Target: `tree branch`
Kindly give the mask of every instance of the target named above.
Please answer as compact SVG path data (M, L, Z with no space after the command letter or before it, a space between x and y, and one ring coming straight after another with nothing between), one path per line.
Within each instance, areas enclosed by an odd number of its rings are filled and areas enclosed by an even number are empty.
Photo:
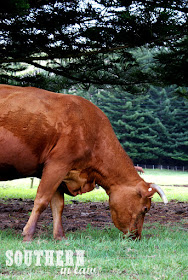
M11 63L22 62L29 63L37 60L38 61L43 61L57 59L76 58L87 57L93 55L109 53L113 53L112 52L125 49L129 47L128 45L123 45L125 46L120 46L108 49L104 49L92 51L86 52L80 52L76 54L69 54L62 56L64 55L55 55L39 56L35 56L16 58L10 58L6 59L0 58L0 63Z
M63 76L68 79L71 80L81 83L93 84L100 85L112 85L129 86L133 86L136 84L148 84L149 81L140 81L140 80L132 82L126 82L124 79L123 81L119 78L113 80L111 76L110 79L103 79L105 78L99 79L92 79L88 77L83 77L83 76L79 78L69 74L66 69L64 70L60 70L49 67L39 64L35 62L31 62L30 64L37 68L53 73L57 75Z

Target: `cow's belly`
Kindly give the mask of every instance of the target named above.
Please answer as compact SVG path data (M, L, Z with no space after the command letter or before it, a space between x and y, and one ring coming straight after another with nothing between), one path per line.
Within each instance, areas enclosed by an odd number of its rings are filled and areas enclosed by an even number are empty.
M37 172L38 166L38 161L37 156L33 154L28 146L16 136L11 132L1 127L0 130L0 180L8 180L31 176Z

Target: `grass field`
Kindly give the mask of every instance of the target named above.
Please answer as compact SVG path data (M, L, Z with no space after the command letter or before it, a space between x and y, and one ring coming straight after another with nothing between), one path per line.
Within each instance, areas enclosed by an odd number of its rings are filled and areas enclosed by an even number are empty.
M36 240L29 244L23 244L20 236L16 236L7 231L1 233L0 237L1 247L1 279L93 279L141 279L145 280L158 279L187 279L188 268L187 265L187 233L177 228L166 228L165 226L155 225L155 229L146 227L144 235L151 234L151 238L144 238L139 242L122 239L121 235L118 230L114 228L100 231L89 227L86 231L82 232L69 233L67 241L56 242L47 236L43 236L40 240ZM54 264L50 266L45 265L46 261L45 256L41 259L41 266L36 266L36 257L32 257L32 264L28 267L23 260L20 266L14 261L12 266L6 266L6 261L10 261L5 255L7 250L12 250L14 254L18 250L24 254L24 250L55 250L53 251L62 250L66 254L65 250L85 250L84 262L84 266L79 268L81 275L74 275L74 266L70 268L70 274L61 275L62 271L60 266L56 266L56 258L54 252ZM88 275L84 275L84 269L95 272ZM66 268L67 268L65 256L61 256Z
M180 201L188 201L188 188L182 186L188 186L188 172L161 170L149 170L148 168L142 176L146 182L152 182L160 185L164 190L167 196L168 200L176 199ZM35 178L34 181L34 185L32 189L30 187L32 181L28 178L24 179L11 181L0 182L0 198L14 198L31 199L35 199L36 192L39 182L39 180ZM81 195L79 195L74 199L85 202L90 201L103 201L108 200L108 196L107 196L105 191L101 188L88 193ZM152 201L161 201L160 197L156 193ZM65 195L65 200L69 202L74 198L67 195Z
M174 226L156 224L145 224L143 232L144 238L139 242L126 239L122 239L122 234L114 227L108 228L101 230L94 229L89 226L85 231L79 232L68 232L66 240L60 241L54 241L50 234L44 235L30 243L23 243L21 235L16 235L11 229L0 231L0 279L41 279L137 279L141 280L162 279L188 279L188 232L183 226L183 221ZM188 201L188 188L183 186L188 185L188 173L182 172L175 172L162 170L147 170L143 176L145 180L157 183L162 185L169 200L174 199L184 201ZM38 181L34 181L35 187L30 190L30 179L25 179L22 181L0 182L0 198L10 198L14 197L29 198L34 199ZM103 190L99 189L81 196L74 198L83 201L102 201L107 200L107 196ZM84 264L75 270L76 264L76 250L84 250ZM64 263L64 266L57 265L56 253L60 250L64 253L61 259ZM69 249L73 254L73 266L68 265L66 257L67 253ZM26 255L25 249L32 253L32 262L30 266L24 259ZM37 265L37 258L33 251L40 250L43 255L40 260L41 266ZM50 251L47 250L53 250L53 258L51 257L51 263L47 261L46 256ZM6 250L11 250L13 256L8 254ZM158 197L156 195L153 200L159 201ZM71 199L66 197L67 203ZM174 187L175 184L182 187Z

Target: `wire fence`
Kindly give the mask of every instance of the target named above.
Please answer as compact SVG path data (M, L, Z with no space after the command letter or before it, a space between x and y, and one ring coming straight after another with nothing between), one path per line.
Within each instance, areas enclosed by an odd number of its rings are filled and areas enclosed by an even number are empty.
M178 171L188 172L188 166L179 166L163 165L151 165L143 164L139 163L141 164L136 164L136 166L139 166L143 168L144 169L158 169L163 170L163 169L167 170L171 170Z

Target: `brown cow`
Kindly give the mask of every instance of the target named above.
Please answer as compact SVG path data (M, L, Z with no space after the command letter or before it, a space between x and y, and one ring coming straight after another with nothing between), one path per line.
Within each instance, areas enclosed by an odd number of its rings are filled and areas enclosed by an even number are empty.
M4 85L0 85L0 180L8 180L30 176L41 178L31 215L23 231L24 241L30 241L34 234L39 216L50 202L53 216L53 234L55 239L62 239L64 235L62 224L62 213L64 205L64 192L74 196L93 190L95 183L101 185L109 196L109 201L112 219L116 227L125 234L129 232L134 233L134 237L140 238L145 214L151 207L151 198L157 191L166 204L167 200L163 192L158 186L144 181L137 173L132 162L118 141L108 119L102 111L90 102L81 97L54 93L32 87L26 88Z
M139 174L143 173L144 173L144 172L143 168L139 166L135 166L135 169L139 172L141 173Z

